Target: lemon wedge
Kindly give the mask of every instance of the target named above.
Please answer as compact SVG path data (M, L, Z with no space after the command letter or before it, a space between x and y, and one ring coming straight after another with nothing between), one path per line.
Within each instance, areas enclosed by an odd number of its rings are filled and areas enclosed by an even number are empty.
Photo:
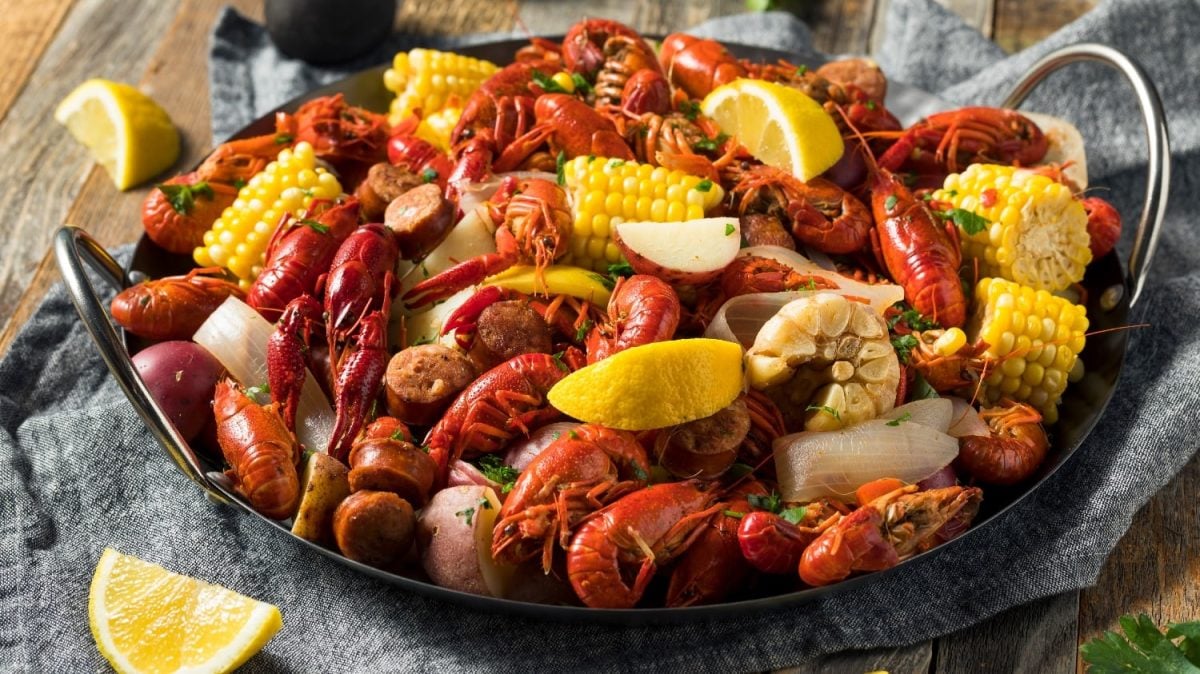
M625 430L646 430L670 426L710 416L730 404L743 391L742 348L735 343L713 339L685 339L647 344L630 348L570 374L553 387L547 395L551 404L564 413L579 420Z
M79 85L56 107L55 120L64 125L78 141L88 147L94 159L104 167L119 190L125 190L148 180L171 166L179 156L180 148L179 134L166 112L149 97L130 85L99 79L90 79Z
M202 581L170 572L156 565L106 548L94 573L89 596L89 624L100 651L117 672L139 672L151 673L185 671L192 673L231 671L260 650L282 625L280 612L276 607Z
M834 120L816 101L799 91L780 84L748 79L740 79L714 89L701 103L702 112L713 119L724 132L734 137L756 158L768 165L790 172L801 180L808 180L819 175L834 165L844 153L843 140Z
M562 294L582 299L602 307L607 306L612 290L604 283L607 278L594 271L568 265L552 265L543 270L542 279L540 283L533 265L516 265L485 280L483 285L492 285L529 294L556 295Z

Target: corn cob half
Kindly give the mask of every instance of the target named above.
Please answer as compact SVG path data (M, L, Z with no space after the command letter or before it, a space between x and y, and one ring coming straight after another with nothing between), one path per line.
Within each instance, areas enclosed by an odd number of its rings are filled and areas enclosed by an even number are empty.
M1029 170L999 165L973 164L960 174L951 174L945 179L944 189L934 192L933 199L976 214L990 222L982 230L974 234L962 233L962 249L965 259L978 261L981 276L997 276L1037 289L1058 291L1080 281L1091 258L1086 211L1067 186Z
M313 199L334 199L343 192L336 177L317 165L312 145L301 141L292 148L282 150L276 159L255 175L240 189L233 204L227 208L203 236L204 245L196 248L193 256L198 266L222 266L237 276L242 287L248 288L260 272L265 262L266 246L285 212L295 215L308 208Z
M425 116L440 111L452 96L457 97L463 102L479 87L482 82L498 70L498 66L490 62L449 52L418 48L396 54L391 67L384 72L384 86L398 95L390 105L389 121L394 125L419 108Z
M982 339L990 346L985 354L998 363L984 379L981 393L984 403L993 404L1005 398L1030 404L1039 410L1048 424L1057 421L1057 404L1077 364L1077 357L1085 345L1085 333L1089 324L1085 308L1060 297L1003 279L985 278L979 281L975 290L975 313L967 327L972 341Z
M573 199L575 212L574 229L566 262L605 273L609 265L622 261L620 251L612 236L613 225L628 221L674 222L703 218L708 210L720 203L724 196L722 187L712 181L678 171L617 159L581 156L565 162L563 174L566 186Z

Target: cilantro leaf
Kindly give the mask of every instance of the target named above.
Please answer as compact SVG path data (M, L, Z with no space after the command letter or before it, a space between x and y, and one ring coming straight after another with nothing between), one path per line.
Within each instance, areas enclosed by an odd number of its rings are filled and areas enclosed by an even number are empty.
M891 195L886 198L885 203L885 210L889 212L894 208L898 200L898 199L895 195Z
M912 349L917 348L918 344L918 340L910 334L892 338L891 343L900 361L905 364L909 362Z
M985 230L990 223L987 219L973 212L959 208L954 208L946 211L936 211L935 213L943 219L952 221L966 233L970 235L976 234Z
M707 193L711 190L713 186L713 182L709 179L704 179L697 183L694 189L698 191Z
M729 236L734 233L736 229L732 223L727 223L724 232L725 236Z
M615 288L615 280L613 276L607 276L596 273L592 273L593 278L607 289L611 291Z
M797 525L803 520L807 512L807 506L798 506L782 510L779 514L782 518L792 524Z
M502 493L508 493L512 488L520 472L513 467L505 465L499 456L492 454L487 454L480 458L478 467L487 479L500 484Z
M1195 640L1200 636L1200 621L1170 625L1165 635L1157 628L1145 613L1136 617L1123 615L1119 620L1124 636L1110 631L1080 647L1080 652L1088 667L1088 671L1100 674L1111 674L1131 672L1200 672L1200 649L1196 648Z
M725 516L740 519L744 517L745 513L739 511L731 510L722 510L722 512Z
M701 112L700 105L698 101L684 100L679 103L678 108L680 112L684 114L689 121L695 121Z
M558 368L564 372L571 372L570 368L564 361L565 351L559 351L559 352L552 354L552 358Z
M156 186L166 197L173 210L180 215L186 215L192 210L196 197L203 197L211 200L214 196L213 190L205 180L190 185L182 184L157 184Z
M284 133L280 133L275 136L274 141L276 144L281 145L289 144L293 142L294 138L293 134Z

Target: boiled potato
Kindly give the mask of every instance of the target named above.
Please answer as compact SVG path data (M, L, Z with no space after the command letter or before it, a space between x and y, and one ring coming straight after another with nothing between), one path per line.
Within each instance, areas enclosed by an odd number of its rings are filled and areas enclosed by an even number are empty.
M446 488L436 493L420 514L418 521L418 541L420 545L422 566L431 579L440 586L481 595L499 597L506 596L513 568L496 565L491 556L492 530L501 505L494 490L487 486L470 485Z
M302 538L328 546L333 544L332 522L334 513L338 506L350 493L347 467L337 460L322 452L314 452L307 458L301 480L301 499L291 532Z

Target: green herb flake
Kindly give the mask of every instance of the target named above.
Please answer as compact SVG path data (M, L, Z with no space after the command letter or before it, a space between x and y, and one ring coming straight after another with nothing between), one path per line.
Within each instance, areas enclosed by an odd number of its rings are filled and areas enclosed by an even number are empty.
M299 222L303 225L309 227L318 233L325 234L331 231L329 227L315 220L307 218L302 218Z
M580 436L579 435L573 428L572 430L568 431L568 437L573 440L578 440Z
M289 144L293 142L294 138L293 134L284 133L280 133L275 136L274 141L276 144L281 145Z
M718 149L720 141L714 138L704 138L691 145L692 149L696 151L715 151Z
M406 441L406 435L403 428L397 428L389 437L393 440L402 441Z
M635 478L640 481L644 482L648 480L648 475L646 471L640 465L635 463L633 466L633 470Z
M532 73L532 81L546 93L570 93L560 85L550 76L545 74L540 71L535 69Z
M607 165L608 168L613 169L621 167L626 163L625 160L614 158L610 159Z
M618 277L629 277L634 275L634 271L631 265L627 262L619 262L621 263L610 264L608 267L608 273L614 280Z
M480 498L478 502L478 506L483 510L488 510L492 509L492 505L487 498Z
M455 515L457 517L463 517L467 526L472 526L472 519L474 515L475 511L475 507L470 507L466 509L456 512Z
M939 217L953 222L967 234L972 235L985 231L990 223L987 219L973 212L959 208L954 208L946 211L939 211L935 212Z
M502 493L509 493L520 472L513 467L505 465L499 456L492 454L488 454L479 459L478 465L479 469L487 479L502 486Z
M269 383L265 382L263 383L246 389L245 392L247 396L255 399L270 396L270 388Z
M727 223L724 230L725 236L729 236L733 234L737 230L732 223Z
M712 189L713 185L712 180L708 179L704 179L697 183L694 189L698 190L696 191L707 193Z
M233 186L239 190L246 186L247 182L244 180L239 178L234 180Z
M557 155L556 160L556 166L557 184L564 187L566 183L565 170L566 157L565 152L560 150Z
M841 422L840 416L840 412L835 408L828 406L824 406L808 405L804 411L822 412L831 416L835 419Z
M789 508L782 510L779 514L783 519L794 525L798 525L805 518L807 511L807 506L798 506L796 507Z
M700 105L698 101L685 100L679 103L678 110L690 121L695 121L701 112Z
M747 464L738 462L732 465L728 471L728 474L731 478L736 479L740 478L752 473L754 469L753 467Z
M588 333L594 325L594 322L590 319L586 319L576 330L575 341L582 342L586 337Z
M891 195L886 198L885 203L885 210L889 212L893 210L898 200L897 196Z
M741 519L747 514L739 511L731 510L723 510L722 512L725 516L737 519Z
M758 509L774 513L778 513L782 506L782 500L778 492L772 491L768 496L764 496L752 494L747 496L748 502L754 507Z
M173 210L180 215L186 215L190 213L197 197L203 197L211 200L214 196L213 190L205 180L190 185L182 184L157 184L156 186L166 197Z
M802 65L798 66L794 74L797 77L801 77L805 75L808 71L808 66L802 64Z
M612 291L615 287L615 281L613 277L607 276L592 272L591 277L606 288L606 289Z
M439 177L438 171L430 167L427 167L421 172L420 176L423 183L427 184L436 181Z
M890 341L897 354L897 356L902 363L908 363L911 355L911 351L919 345L918 341L912 334L895 337Z
M910 396L910 400L915 400L936 398L940 397L936 390L935 391L925 378L918 373L915 377L911 390Z
M1153 622L1149 616L1143 613L1135 617L1131 615L1124 615L1118 620L1124 635L1108 631L1082 645L1079 650L1083 660L1088 664L1087 671L1096 674L1113 674L1131 672L1162 673L1171 672L1200 672L1200 621L1170 624L1164 634Z
M552 358L559 369L565 372L571 372L570 367L565 363L564 358L565 352L559 350L559 352L552 354Z
M593 87L581 73L572 73L571 79L576 89L577 93L589 94L593 92Z
M877 109L877 104L872 100L868 99L865 105L866 109L873 111Z
M886 426L897 427L903 422L909 421L912 416L910 412L905 412L900 416L886 423Z

